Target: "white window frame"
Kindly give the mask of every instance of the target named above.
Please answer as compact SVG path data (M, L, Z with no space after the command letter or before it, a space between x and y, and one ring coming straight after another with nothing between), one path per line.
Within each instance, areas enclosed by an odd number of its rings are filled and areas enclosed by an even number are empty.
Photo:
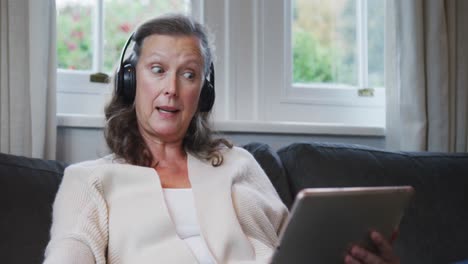
M273 91L269 93L265 92L265 98L274 102L266 113L271 113L266 119L272 119L281 112L287 112L292 109L290 115L297 111L299 105L303 105L305 112L307 108L310 112L320 111L320 115L311 118L305 122L328 123L346 125L378 127L384 129L385 121L385 89L373 89L374 95L370 97L360 96L358 92L368 88L367 71L367 18L366 14L367 0L356 0L358 15L357 27L358 55L358 67L359 77L357 86L353 86L334 84L292 84L291 28L292 0L276 1L268 1L268 6L262 9L266 24L274 23L274 19L281 21L284 25L277 24L278 30L270 30L264 28L266 43L277 43L276 45L265 46L265 70L269 72L272 77L281 76L270 80L266 79L264 87L269 87ZM283 62L276 58L277 50L283 50ZM267 69L268 65L284 65L284 69L278 66L279 70L273 68ZM346 119L339 118L346 115ZM288 74L280 74L284 71ZM282 84L281 88L278 84Z
M247 1L213 0L192 0L192 13L198 20L207 25L214 35L216 47L216 101L213 113L214 128L221 131L237 132L284 133L380 136L385 135L385 89L374 89L374 97L364 97L358 96L359 89L366 88L366 77L360 77L358 87L316 84L310 85L291 85L292 71L291 64L291 0L257 0ZM76 103L90 102L88 110L80 112L58 113L59 126L94 126L101 127L104 122L102 116L95 114L101 112L105 102L110 96L112 89L111 85L91 83L87 80L91 72L73 72L58 70L58 80L67 83L67 87L58 85L59 96L62 92L71 97L64 101L70 104L78 90L89 98ZM317 113L313 118L304 119L296 113ZM358 10L364 10L367 0L358 0ZM368 66L361 62L359 72ZM360 36L364 37L367 31L360 30ZM379 113L371 118L369 112ZM76 81L69 81L75 73ZM361 50L368 49L362 45ZM98 28L102 29L102 21ZM283 74L290 70L291 74ZM361 25L367 21L360 21Z

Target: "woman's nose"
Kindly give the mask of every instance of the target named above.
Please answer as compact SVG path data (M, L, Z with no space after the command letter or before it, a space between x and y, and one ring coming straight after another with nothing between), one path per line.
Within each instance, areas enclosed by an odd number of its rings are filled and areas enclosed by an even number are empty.
M177 96L178 87L177 74L173 73L174 74L169 74L165 87L164 94L170 96Z

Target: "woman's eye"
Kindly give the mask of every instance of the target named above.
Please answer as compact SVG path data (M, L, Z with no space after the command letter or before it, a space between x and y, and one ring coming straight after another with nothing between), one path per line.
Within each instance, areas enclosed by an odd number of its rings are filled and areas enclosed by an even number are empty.
M155 73L163 73L164 71L162 67L158 66L152 66L151 69L152 72Z
M194 79L194 74L191 72L185 72L183 75L184 77L191 80Z

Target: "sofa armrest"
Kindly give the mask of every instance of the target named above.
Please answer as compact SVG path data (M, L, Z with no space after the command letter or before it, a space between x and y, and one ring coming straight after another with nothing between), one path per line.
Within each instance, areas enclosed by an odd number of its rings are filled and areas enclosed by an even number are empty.
M61 181L64 169L67 164L60 162L29 158L0 153L0 210L1 214L0 221L0 233L2 236L0 240L0 258L3 263L42 263L45 248L49 239L49 232L52 219L52 206L57 191Z

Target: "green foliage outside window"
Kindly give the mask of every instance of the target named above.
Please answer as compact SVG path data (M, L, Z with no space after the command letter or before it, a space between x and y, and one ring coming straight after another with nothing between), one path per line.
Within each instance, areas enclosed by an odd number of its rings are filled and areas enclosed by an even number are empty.
M92 11L91 6L66 6L59 10L59 14L57 17L57 54L58 68L65 69L86 70L92 68L92 18Z
M355 29L355 1L351 0L336 0L332 1L310 0L295 0L293 8L294 13L292 30L293 58L293 83L341 83L345 84L356 85L357 80L356 75L356 65L355 50L356 46Z
M336 83L350 85L358 85L358 66L357 62L358 46L356 35L357 31L357 17L356 0L294 0L292 34L293 83ZM367 0L368 44L368 76L368 87L384 87L384 34L385 0Z
M332 71L333 52L330 48L322 46L319 42L315 40L312 33L301 29L294 29L293 32L294 37L293 40L293 78L294 82L304 83L313 82L330 82L333 80Z

